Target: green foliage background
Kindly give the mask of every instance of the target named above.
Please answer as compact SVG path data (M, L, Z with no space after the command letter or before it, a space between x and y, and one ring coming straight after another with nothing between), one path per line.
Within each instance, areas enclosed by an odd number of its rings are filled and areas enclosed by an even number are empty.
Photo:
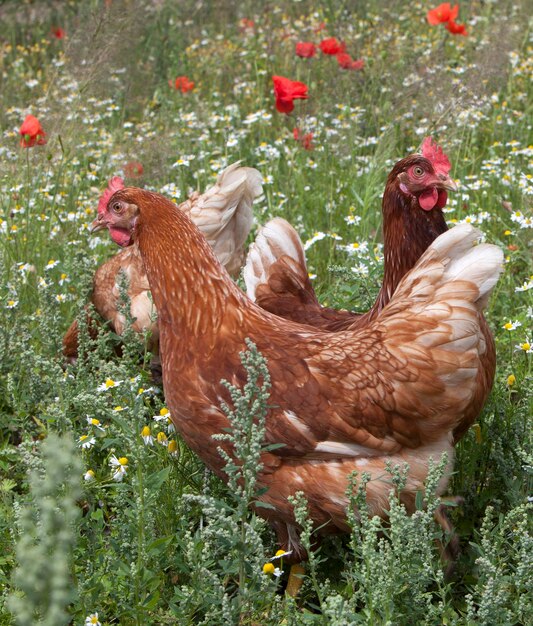
M532 624L530 511L532 383L531 370L533 267L532 259L531 13L526 2L461 2L459 21L467 24L468 37L452 36L441 26L429 27L424 16L434 4L418 2L229 2L152 0L41 2L0 2L0 590L0 624L81 624L97 612L101 624ZM237 160L260 169L265 181L264 196L253 206L258 225L279 214L293 222L306 242L309 264L321 302L365 311L379 289L382 268L380 200L386 176L393 163L416 148L427 133L437 138L448 154L461 189L449 202L449 222L473 222L506 251L506 268L486 313L497 341L498 367L493 393L477 423L458 446L451 492L466 501L451 514L463 548L453 577L445 581L435 539L439 534L431 515L434 499L409 519L392 494L390 525L364 518L350 536L326 541L312 560L297 602L282 595L283 580L263 575L262 566L278 549L266 524L251 512L252 492L228 489L210 474L160 418L165 399L150 381L143 340L128 334L123 358L114 355L115 338L103 334L75 367L65 367L61 355L61 336L86 302L94 269L116 250L106 237L88 237L99 195L112 175L122 175L127 162L142 162L143 177L128 182L160 191L178 200L211 184L219 170ZM296 41L319 41L329 35L344 40L351 55L366 61L362 72L342 71L332 57L301 59L293 54ZM297 102L291 117L275 112L271 81L273 73L307 82L310 99ZM47 145L20 149L18 129L28 112L38 117L47 133ZM249 413L236 411L236 433L252 450L261 444ZM175 455L158 442L147 447L140 435L146 425L176 442ZM112 479L111 457L127 457L127 472L121 483ZM179 93L167 83L181 74L196 82L193 92ZM313 149L308 151L292 137L294 127L313 134ZM295 498L298 514L312 541L304 502ZM262 367L259 355L253 356L250 372ZM60 25L67 36L58 40L52 33ZM362 494L354 490L353 499L363 507ZM90 468L95 480L82 480Z

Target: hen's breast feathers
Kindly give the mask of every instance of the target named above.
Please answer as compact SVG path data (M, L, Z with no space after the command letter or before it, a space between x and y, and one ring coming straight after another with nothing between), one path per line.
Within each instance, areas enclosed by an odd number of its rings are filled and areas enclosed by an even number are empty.
M131 302L131 314L135 319L133 329L138 332L150 329L154 326L153 320L155 310L152 302L148 295L149 285L137 245L133 245L123 250L97 269L93 282L93 290L92 301L99 314L107 321L111 322L114 331L118 334L122 334L124 327L125 319L118 306L120 295L119 287L121 275L126 279L127 292Z

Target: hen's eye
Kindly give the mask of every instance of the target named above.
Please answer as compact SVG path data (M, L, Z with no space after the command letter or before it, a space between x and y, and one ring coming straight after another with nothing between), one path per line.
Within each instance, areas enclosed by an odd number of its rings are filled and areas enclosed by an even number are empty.
M413 170L415 176L419 177L423 175L424 174L424 170L419 166L415 166Z
M112 210L117 213L119 213L122 211L122 207L120 203L119 202L115 202L112 207Z

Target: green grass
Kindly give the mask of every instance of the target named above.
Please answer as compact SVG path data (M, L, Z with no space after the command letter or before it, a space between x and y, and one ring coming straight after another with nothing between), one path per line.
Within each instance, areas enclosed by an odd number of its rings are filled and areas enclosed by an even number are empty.
M424 14L438 3L338 2L206 2L92 1L63 3L5 2L0 5L0 129L0 268L0 624L81 624L96 611L102 624L531 624L531 529L526 519L531 475L532 354L523 347L533 342L532 231L531 34L527 2L461 3L459 22L467 22L468 37L452 36L441 26L428 26ZM279 214L293 223L308 244L307 255L321 302L365 311L379 289L382 274L380 197L391 165L417 147L426 134L433 134L448 154L461 190L448 201L450 222L471 221L506 252L507 265L486 312L497 342L498 363L494 390L476 424L459 444L450 492L466 499L452 514L463 549L451 580L444 580L434 537L438 534L429 512L420 511L410 519L394 501L389 528L369 519L347 537L325 541L315 555L297 603L282 597L279 580L263 575L261 566L278 550L272 532L253 514L243 517L243 500L210 474L165 423L151 419L166 405L139 356L139 341L131 336L121 360L113 352L113 337L103 336L76 368L63 368L61 336L87 300L94 268L116 251L107 237L90 237L88 230L102 189L130 160L143 163L143 177L128 181L182 199L193 189L204 190L223 167L237 160L259 169L265 180L264 195L253 208L258 225ZM366 62L362 72L340 71L334 57L299 58L293 52L297 40L318 42L329 35L345 40L349 54ZM275 111L271 77L274 73L307 83L310 99L297 101L291 117ZM28 112L38 117L47 135L47 145L20 149L18 130ZM145 446L140 434L146 424L177 442L175 456L164 445ZM128 457L128 472L121 482L113 481L110 458ZM181 94L167 83L181 74L195 82L195 90ZM292 137L294 127L313 134L313 150L308 151ZM85 434L96 441L89 449L70 444ZM63 528L54 521L54 509L70 520ZM73 486L91 468L96 480ZM68 35L59 41L50 34L59 25ZM98 393L97 388L108 379L121 383ZM298 503L299 514L305 526L305 503ZM253 19L254 28L243 27L241 18ZM356 255L343 249L358 242ZM59 548L67 560L53 558ZM520 322L510 331L503 324Z

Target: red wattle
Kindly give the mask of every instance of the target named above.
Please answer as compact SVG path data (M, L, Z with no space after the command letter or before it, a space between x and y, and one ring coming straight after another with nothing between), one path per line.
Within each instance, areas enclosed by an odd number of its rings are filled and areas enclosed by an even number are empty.
M437 190L435 187L429 189L422 192L419 197L419 203L421 208L427 211L431 210L435 207L437 203L439 198Z
M120 228L115 228L111 226L109 229L112 240L117 244L122 247L126 247L131 244L132 238L130 234L127 230Z
M445 206L446 206L448 195L446 191L447 190L442 189L438 191L438 198L436 206L437 208L441 209Z

